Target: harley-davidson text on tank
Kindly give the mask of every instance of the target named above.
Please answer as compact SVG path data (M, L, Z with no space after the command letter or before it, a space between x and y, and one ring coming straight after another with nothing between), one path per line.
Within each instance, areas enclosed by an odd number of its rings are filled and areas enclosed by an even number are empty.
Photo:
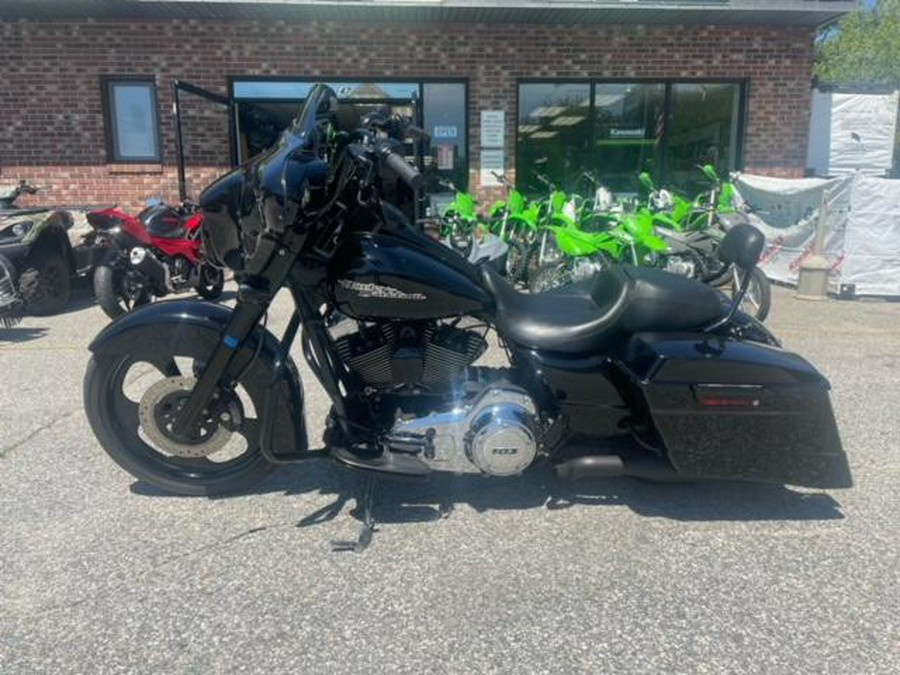
M370 298L423 301L428 299L424 294L416 292L412 293L408 293L394 287L380 284L359 282L345 279L342 279L337 282L341 287L356 293L361 297L366 298Z

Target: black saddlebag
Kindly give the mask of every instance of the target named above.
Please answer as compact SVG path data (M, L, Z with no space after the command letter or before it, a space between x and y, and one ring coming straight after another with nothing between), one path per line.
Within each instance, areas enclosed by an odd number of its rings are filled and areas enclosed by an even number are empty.
M645 404L672 464L679 474L696 477L749 480L823 488L847 488L853 484L829 399L830 384L812 365L797 355L776 347L694 334L663 334L641 333L632 337L624 365Z

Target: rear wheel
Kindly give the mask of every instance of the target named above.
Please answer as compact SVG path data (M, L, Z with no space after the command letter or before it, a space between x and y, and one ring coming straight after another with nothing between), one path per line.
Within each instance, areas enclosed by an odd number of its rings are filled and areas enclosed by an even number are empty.
M759 268L754 268L751 273L750 282L746 293L741 303L740 310L760 321L764 321L770 311L771 303L771 289L769 280ZM733 274L732 298L735 297L745 277L745 272L736 270Z
M257 482L271 470L272 464L261 454L259 443L261 414L272 364L257 358L246 368L233 390L219 389L194 427L183 435L174 434L172 425L205 367L205 361L214 350L219 338L215 332L174 323L162 330L170 335L151 344L136 339L131 353L95 354L89 363L84 382L85 411L96 437L113 460L132 475L168 492L185 495L210 495L237 491ZM250 361L254 354L249 350L245 358Z
M112 320L132 310L141 305L149 303L152 299L146 279L138 270L124 270L117 266L109 265L100 265L95 270L93 280L94 291L98 304Z

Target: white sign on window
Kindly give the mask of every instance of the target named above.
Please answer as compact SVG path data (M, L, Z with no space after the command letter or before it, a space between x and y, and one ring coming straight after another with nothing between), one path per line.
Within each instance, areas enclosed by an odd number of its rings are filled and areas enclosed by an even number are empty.
M439 139L455 139L458 135L458 130L457 126L449 125L444 125L440 126L434 126L432 138Z
M486 111L481 111L481 146L488 148L502 148L505 144L505 111Z
M501 182L495 177L498 175L502 176L504 172L505 157L504 150L500 149L481 149L480 183L482 187L493 187L500 186Z

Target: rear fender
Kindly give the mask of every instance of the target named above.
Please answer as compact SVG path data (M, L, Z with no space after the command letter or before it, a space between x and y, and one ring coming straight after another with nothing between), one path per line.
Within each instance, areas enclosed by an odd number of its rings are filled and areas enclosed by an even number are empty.
M217 304L199 301L174 300L153 303L121 317L104 328L90 344L89 349L96 355L131 355L140 361L143 354L160 354L160 349L174 351L185 341L208 340L212 348L221 339L232 311ZM248 362L258 352L253 368L260 367L268 370L270 378L263 410L257 412L261 425L261 447L263 454L274 460L304 452L308 446L304 414L302 386L296 366L275 336L258 325L241 347L234 363Z

